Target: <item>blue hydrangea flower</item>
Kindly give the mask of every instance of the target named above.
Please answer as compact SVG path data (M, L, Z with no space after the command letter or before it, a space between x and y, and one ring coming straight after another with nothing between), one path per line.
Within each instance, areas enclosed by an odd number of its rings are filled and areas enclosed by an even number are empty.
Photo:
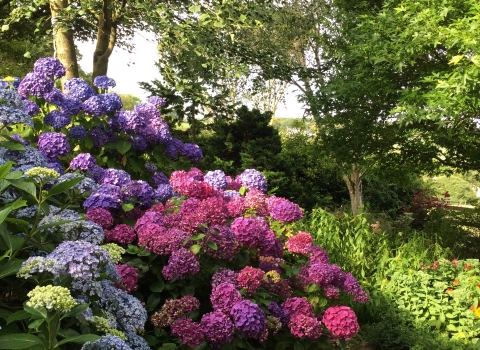
M159 118L160 116L160 112L156 107L155 105L148 103L140 103L142 104L137 104L134 108L135 113L141 118L144 120L146 120L154 118Z
M86 175L98 183L100 182L102 178L105 171L106 170L99 166L95 166L89 170Z
M100 95L98 96L102 96L105 109L106 113L115 112L116 112L122 109L123 105L120 96L114 93L110 94Z
M155 199L158 201L162 202L178 194L173 190L173 189L170 184L160 184L155 191Z
M76 126L74 126L70 129L69 133L69 137L75 139L84 140L86 137L86 131L84 127L80 125Z
M12 106L0 105L0 124L5 125L24 124L28 126L33 127L33 122L31 117L28 113L21 109Z
M166 145L164 150L164 154L174 160L178 159L179 156L182 152L183 145L184 145L182 141L176 138L172 138Z
M64 89L67 90L70 96L84 101L91 97L95 95L95 91L89 86L87 82L79 78L72 78L64 83Z
M79 99L68 96L66 96L58 105L59 108L60 106L60 110L68 115L72 116L78 114L81 110L83 106L82 102Z
M65 68L59 60L52 57L46 57L44 58L40 58L35 62L34 67L34 72L43 74L51 78L58 79L65 76L66 72Z
M139 135L134 136L136 137L131 137L130 140L132 144L132 148L135 149L137 149L143 151L148 147L148 144L145 138Z
M66 114L60 111L56 110L54 110L47 114L44 118L44 124L47 125L51 126L56 130L58 130L65 127L71 123L71 121L70 117Z
M110 127L113 131L118 131L123 130L125 129L126 119L125 111L120 110L113 116L109 118L108 123Z
M96 76L94 80L94 86L104 90L108 90L111 86L112 88L116 86L116 84L115 80L106 76Z
M24 78L19 85L18 90L19 95L26 98L31 95L37 97L43 97L53 89L54 85L53 81L46 76L42 74L34 72L29 72Z
M167 176L162 172L157 172L152 176L151 181L154 185L154 186L158 186L161 184L169 184L169 180Z
M61 104L65 98L66 96L63 92L56 88L53 88L52 91L51 91L44 96L45 100L50 103L57 105L57 106Z
M9 88L0 88L0 105L3 105L15 107L20 109L23 110L25 109L25 105L23 100L22 99L16 91Z
M79 174L73 173L68 173L64 175L57 179L56 183L60 183L73 178L82 178L84 179L74 186L72 188L79 191L81 194L96 191L99 187L99 185L92 179L88 177L85 177Z
M154 173L156 172L158 168L157 167L155 163L151 162L145 162L144 166L147 171Z
M64 173L64 170L62 165L60 161L57 159L55 158L48 161L47 168L52 169L56 171L61 175L65 174Z
M25 106L25 110L30 116L34 116L40 113L40 109L38 105L34 102L29 100L24 100L23 102Z
M14 161L16 164L13 165L12 170L17 171L22 171L24 172L33 167L47 167L47 158L40 152L35 148L26 144L25 150L21 151L5 150L3 157L4 158L9 161Z
M203 154L199 146L195 144L187 143L185 143L182 148L181 153L181 155L186 157L190 160L194 162L198 162L203 158Z
M87 133L92 137L92 139L95 147L100 148L104 146L105 144L109 142L109 136L103 129L96 127L92 129Z
M164 144L170 142L172 139L168 125L161 117L157 117L147 119L142 126L138 126L135 130L137 134L142 136L149 142L153 144L158 143L162 143Z
M131 332L126 332L127 340L128 345L133 349L131 350L149 350L151 349L146 340L142 337L135 333Z
M102 184L97 190L90 195L84 203L84 208L87 210L93 208L115 209L119 209L123 202L122 198L123 196L121 192L120 187L114 185L108 184Z
M92 116L99 117L103 115L107 111L104 102L104 95L95 95L88 98L88 99L84 101L82 107L85 113Z
M213 171L209 171L204 177L204 181L208 183L214 187L214 188L223 190L227 189L228 185L227 177L226 177L225 173L221 170L217 170Z
M61 234L64 241L72 241L83 240L90 243L98 245L103 242L105 237L104 232L101 226L93 222L89 221L84 221L80 220L61 225L59 232Z
M127 343L117 336L110 335L106 335L95 341L91 342L87 342L82 346L81 350L133 350Z
M147 99L147 101L148 103L152 104L157 107L163 107L165 104L165 99L159 96L153 96Z

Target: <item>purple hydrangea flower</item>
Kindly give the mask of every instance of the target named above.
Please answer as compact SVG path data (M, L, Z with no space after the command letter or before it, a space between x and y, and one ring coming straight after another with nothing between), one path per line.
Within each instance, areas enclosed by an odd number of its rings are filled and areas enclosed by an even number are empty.
M204 181L208 183L214 187L214 188L223 190L227 189L228 184L227 179L225 173L221 170L216 170L214 171L209 171L204 177Z
M25 110L30 116L34 116L40 113L40 109L38 105L34 102L29 100L24 100L23 102L25 106Z
M87 210L93 208L115 209L119 209L123 203L122 199L122 195L120 187L114 185L108 184L102 184L98 189L98 190L91 194L84 203L84 208Z
M181 155L186 157L190 160L194 162L198 162L203 158L203 154L199 146L195 144L187 143L185 143L182 148L181 153Z
M228 283L234 285L235 289L239 289L239 286L237 281L238 275L238 273L232 270L225 268L221 268L221 269L214 273L212 277L211 282L212 289L214 289L219 285L223 283Z
M215 311L217 312L211 312L203 315L200 323L205 338L210 346L218 349L232 341L235 329L234 325L228 316L221 312Z
M134 111L123 111L123 115L125 119L125 129L128 130L136 130L137 127L142 126L144 122L143 118Z
M89 86L87 82L79 78L72 78L64 83L64 89L67 90L70 96L84 101L91 97L95 95L95 91Z
M137 104L134 108L135 113L141 118L144 120L146 120L160 117L160 112L156 107L155 105L148 103L140 103L142 104Z
M155 191L154 195L156 200L160 202L162 202L178 194L174 191L170 184L160 184Z
M58 130L65 127L71 123L71 121L70 117L66 114L60 111L56 110L54 110L46 115L44 118L44 124L47 125L51 126L56 130Z
M182 343L192 348L200 346L204 341L204 336L200 324L195 322L188 318L183 318L178 320L171 325L171 334L175 336L179 337Z
M142 180L132 180L122 186L122 192L126 196L124 197L127 201L132 202L134 196L140 204L144 206L150 207L154 196L154 191L152 187L146 182Z
M84 127L80 125L76 126L74 126L70 129L69 134L68 136L71 138L80 140L84 140L86 137L86 132Z
M100 182L102 184L109 184L117 186L122 186L126 184L131 181L131 177L127 172L123 170L110 168L111 169L106 169L103 174L103 176Z
M66 95L62 93L63 92L56 88L53 88L52 91L51 91L44 96L45 100L50 103L57 105L57 106L61 104L66 96Z
M184 248L180 248L179 250L173 252L168 261L167 265L163 267L162 272L163 275L166 280L171 280L174 278L183 279L187 275L196 275L200 270L200 264L196 256L189 250Z
M147 99L147 101L148 103L152 104L157 107L163 107L165 104L165 99L159 96L153 96Z
M155 187L156 186L163 184L169 184L169 180L167 176L162 172L157 172L152 176L151 181L153 183Z
M210 297L211 302L214 310L227 314L229 314L234 304L242 300L242 297L240 293L233 284L226 282L220 284L214 288L212 290Z
M170 133L168 124L160 117L155 117L146 119L143 125L136 128L135 131L137 134L143 136L148 142L153 143L168 143L172 138Z
M123 104L119 95L118 95L114 93L110 94L99 95L97 96L102 96L104 106L106 113L112 112L116 112L122 109L123 105Z
M173 138L165 145L164 154L174 160L178 159L178 158L182 151L183 146L183 142L177 138Z
M84 111L87 115L98 117L102 116L106 111L106 107L104 103L104 96L102 95L95 95L88 98L88 99L84 101L82 107Z
M92 138L95 147L100 148L104 146L105 144L109 142L109 135L102 129L98 127L91 129L88 133Z
M99 183L104 175L105 169L99 166L95 166L89 170L87 174L87 176Z
M79 169L80 170L88 170L95 166L96 161L94 157L89 153L81 153L74 157L70 163L70 165L71 169L75 170Z
M19 85L18 90L19 95L26 98L30 95L37 97L44 97L45 93L46 94L53 90L54 85L53 81L46 76L40 73L30 72L24 78Z
M111 86L112 88L116 86L116 84L115 80L106 76L96 76L94 80L94 86L104 90L108 90Z
M47 77L58 79L66 75L66 70L62 63L57 59L53 57L46 57L44 58L40 58L35 62L34 67L34 72L46 75Z
M64 170L60 162L59 161L55 161L53 162L49 162L46 167L52 169L56 171L61 175L65 174L64 173Z
M110 127L113 131L117 131L124 130L126 125L126 111L119 110L115 115L114 115L109 118L108 122Z
M131 137L132 148L134 149L138 149L139 150L144 151L148 146L147 142L145 138L139 135L134 136L136 137Z
M60 107L60 110L68 115L72 116L78 114L81 110L83 105L82 104L81 100L78 99L73 97L67 96L63 97L65 98L57 105Z
M267 190L267 183L264 175L262 174L258 171L254 169L246 169L245 171L241 173L238 177L243 186L250 188L255 188L260 190L264 192Z
M155 163L151 162L145 162L144 166L147 171L154 173L156 172L158 168L157 167Z
M289 321L289 313L280 307L277 302L272 301L267 307L267 308L271 315L279 319L283 326L285 327L288 325Z
M234 304L231 310L230 314L234 321L235 327L241 330L248 337L259 339L264 332L266 328L266 316L259 306L249 300L243 300Z
M47 132L40 135L39 137L37 146L40 151L49 158L54 158L58 156L66 156L70 150L70 146L65 135L62 133L51 132Z

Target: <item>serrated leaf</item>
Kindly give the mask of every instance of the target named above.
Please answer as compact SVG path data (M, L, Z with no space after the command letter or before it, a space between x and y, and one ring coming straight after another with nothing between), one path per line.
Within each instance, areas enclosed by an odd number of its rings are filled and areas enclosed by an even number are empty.
M72 178L57 184L52 187L48 192L46 198L62 193L68 190L77 184L84 180L85 179L81 177L79 178Z
M8 261L4 263L0 263L0 279L1 279L8 276L16 274L19 270L24 260L19 259L15 259L15 260Z
M36 198L36 187L34 183L26 181L23 179L4 179L13 186L19 189L24 191L30 195L34 198Z
M129 141L125 140L119 140L116 144L116 149L120 154L124 154L129 151L132 145Z
M122 209L126 212L130 211L134 209L134 204L130 203L126 203L122 204Z
M77 316L85 311L89 308L89 304L87 303L85 304L81 304L76 306L69 311L69 312L62 316L62 318Z
M3 180L8 174L11 168L14 163L15 162L10 161L4 164L0 167L0 180Z
M165 286L164 281L161 279L150 285L150 287L149 287L152 292L162 292Z

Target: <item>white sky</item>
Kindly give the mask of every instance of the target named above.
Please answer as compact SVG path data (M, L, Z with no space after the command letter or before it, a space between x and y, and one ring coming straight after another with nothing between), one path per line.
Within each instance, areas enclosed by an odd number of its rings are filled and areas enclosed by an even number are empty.
M136 33L133 40L136 46L132 53L119 48L115 48L109 60L108 76L116 81L115 92L137 96L143 100L147 98L148 94L138 86L138 82L150 82L155 79L159 79L160 75L155 65L157 58L157 45L152 34L143 33ZM285 104L280 105L276 117L303 117L303 111L297 100L292 88L287 96ZM90 42L76 42L79 51L83 57L78 63L85 72L92 72L93 62L94 43Z

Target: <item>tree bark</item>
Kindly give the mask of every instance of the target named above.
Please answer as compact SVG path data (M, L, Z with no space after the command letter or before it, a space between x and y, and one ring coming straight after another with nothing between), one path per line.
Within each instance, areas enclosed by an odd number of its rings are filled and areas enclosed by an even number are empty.
M98 24L96 48L93 57L93 65L92 84L95 77L107 75L108 69L109 58L111 55L115 46L117 37L117 24L114 18L114 13L112 7L112 0L103 0L103 9L98 18Z
M354 216L357 215L362 207L362 180L364 173L356 165L352 165L352 170L350 176L346 174L343 175L343 179L347 186L349 192L351 203L352 212Z
M79 77L79 73L74 41L73 31L70 27L63 25L58 19L61 14L62 10L68 6L68 0L51 0L50 5L51 13L52 17L53 37L55 52L55 56L64 66L66 70L66 75L61 79L64 80Z

